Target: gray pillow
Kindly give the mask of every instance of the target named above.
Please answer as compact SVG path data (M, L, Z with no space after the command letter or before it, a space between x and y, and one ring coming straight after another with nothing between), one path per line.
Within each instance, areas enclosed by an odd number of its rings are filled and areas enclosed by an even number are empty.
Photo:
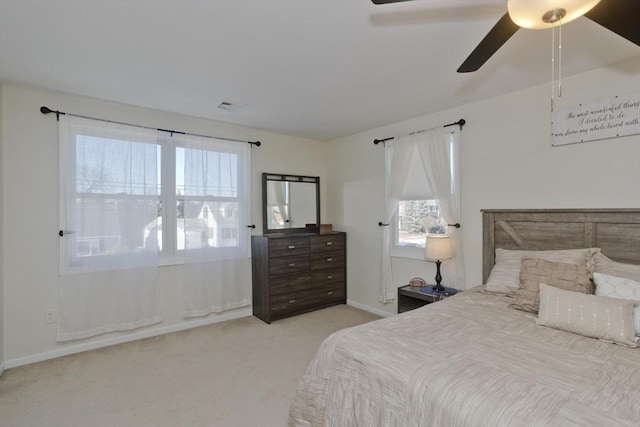
M539 308L539 293L540 283L544 283L550 286L566 290L588 294L594 294L594 285L586 265L581 265L548 261L543 259L530 257L523 257L521 263L520 286L515 292L513 303L509 303L509 307L529 312L537 313Z
M595 248L574 249L566 250L535 251L515 250L510 250L498 248L495 252L495 264L492 269L485 287L485 291L502 294L513 295L520 284L521 259L526 256L540 258L551 261L562 262L574 264L586 265L599 249Z

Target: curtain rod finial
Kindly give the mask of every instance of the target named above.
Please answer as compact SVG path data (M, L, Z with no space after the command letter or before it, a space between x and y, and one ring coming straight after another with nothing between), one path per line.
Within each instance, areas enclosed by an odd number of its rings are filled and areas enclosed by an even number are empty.
M58 111L51 110L51 109L45 106L41 106L40 108L40 112L43 114L46 114L55 113L57 121L59 121L59 118L61 114L64 115L65 113Z

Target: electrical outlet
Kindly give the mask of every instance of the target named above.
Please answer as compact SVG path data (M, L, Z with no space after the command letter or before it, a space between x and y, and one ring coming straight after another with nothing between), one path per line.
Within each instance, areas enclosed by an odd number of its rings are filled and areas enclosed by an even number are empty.
M57 321L57 312L53 310L49 310L45 311L45 324L49 324L54 323Z

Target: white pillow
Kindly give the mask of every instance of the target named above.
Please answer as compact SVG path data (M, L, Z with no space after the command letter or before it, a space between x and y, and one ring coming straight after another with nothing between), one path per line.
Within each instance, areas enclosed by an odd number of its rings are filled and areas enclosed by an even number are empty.
M499 248L495 250L495 263L485 286L485 291L502 294L513 295L520 285L521 259L524 257L531 257L540 258L548 261L589 266L588 261L592 258L594 254L599 252L600 248L541 251L510 250Z
M597 338L606 341L618 343L630 347L637 347L638 345L634 336L633 312L636 302L569 291L557 288L540 283L540 304L539 313L536 324L562 330L589 337Z
M594 273L593 275L596 288L595 295L628 300L634 300L640 302L640 282L630 279L612 276L600 273ZM640 337L640 305L634 309L634 319L635 335Z

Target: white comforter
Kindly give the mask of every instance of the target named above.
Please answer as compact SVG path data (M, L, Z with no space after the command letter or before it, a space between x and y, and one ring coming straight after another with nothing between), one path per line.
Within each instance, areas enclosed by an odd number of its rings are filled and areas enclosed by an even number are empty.
M635 426L640 426L640 349L634 349L536 325L534 315L507 308L508 298L480 293L477 288L414 311L337 332L325 340L299 384L289 415L289 426L403 426Z

